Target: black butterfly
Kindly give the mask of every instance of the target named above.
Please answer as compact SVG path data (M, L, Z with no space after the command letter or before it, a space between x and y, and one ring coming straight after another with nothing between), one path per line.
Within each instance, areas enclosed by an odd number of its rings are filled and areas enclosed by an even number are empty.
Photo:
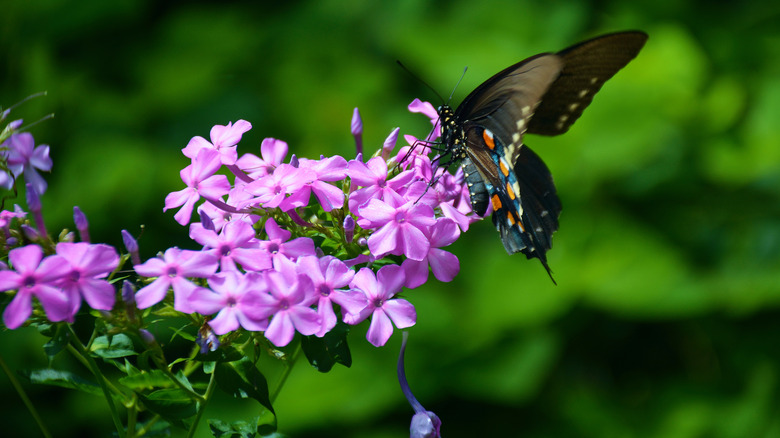
M566 132L579 117L605 82L636 56L647 40L647 34L635 30L605 35L578 44L554 54L539 54L506 68L483 83L467 96L454 112L447 104L438 109L442 127L442 142L445 154L451 154L450 162L460 160L470 192L472 208L479 216L484 215L490 202L493 207L492 219L509 254L523 252L528 258L537 257L552 278L546 255L552 244L552 235L557 229L561 206L550 172L542 160L523 143L523 134L557 135Z

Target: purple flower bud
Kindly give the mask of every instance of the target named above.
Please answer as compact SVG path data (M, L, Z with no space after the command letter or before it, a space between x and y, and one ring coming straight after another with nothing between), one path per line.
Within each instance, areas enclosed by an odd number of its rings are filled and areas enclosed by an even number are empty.
M355 223L353 216L347 216L343 222L343 226L345 234L345 239L348 244L352 243L354 235Z
M121 293L121 297L123 302L125 306L125 311L129 320L134 321L136 317L135 311L136 309L135 294L136 290L133 284L129 281L125 280L122 285Z
M360 237L357 241L358 245L363 246L363 247L367 246L367 239L364 237Z
M356 107L354 110L351 125L351 133L355 138L356 146L356 150L358 154L362 154L363 149L362 140L363 125L358 108Z
M141 264L138 244L135 238L127 231L123 229L121 232L124 244L131 256L131 261L133 265L137 265Z
M152 345L156 344L156 341L152 333L145 329L140 329L139 332L141 339L148 345Z
M17 245L18 243L18 239L15 237L8 237L6 240L6 244L8 248L11 248Z
M296 154L292 154L290 161L290 163L293 167L298 168L299 168L300 162L299 164L299 160Z
M26 190L26 195L29 209L33 214L39 236L43 237L48 236L42 214L42 206L39 195L31 183L27 183L25 186Z
M82 242L90 242L89 229L89 225L85 214L81 211L79 207L74 206L74 220L76 227L79 232L80 236Z
M70 242L72 243L76 241L76 238L74 233L72 232L68 232L63 235L60 236L58 240L60 242Z
M20 127L23 123L23 119L18 119L13 121L8 124L8 129L12 131L14 131Z
M33 241L37 241L40 237L40 235L38 231L34 228L26 224L22 224L20 227L23 233L28 240Z
M390 154L396 145L400 130L401 129L397 127L391 132L384 142L382 148L382 157L386 162L390 155Z

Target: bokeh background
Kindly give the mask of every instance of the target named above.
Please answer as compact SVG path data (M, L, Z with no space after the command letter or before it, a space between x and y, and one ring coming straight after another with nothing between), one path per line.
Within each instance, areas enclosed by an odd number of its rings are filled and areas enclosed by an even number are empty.
M603 32L641 28L651 36L641 55L607 84L568 134L554 138L526 137L526 141L551 167L564 208L549 260L559 285L553 286L538 261L507 255L489 221L477 224L450 249L460 257L462 272L451 284L429 284L405 294L419 310L407 353L407 375L421 403L441 416L445 437L500 436L549 437L780 437L780 3L765 1L722 2L637 0L545 1L520 0L223 2L127 0L11 0L0 4L0 105L6 107L37 91L49 92L12 112L29 123L53 111L55 117L32 128L37 142L51 144L54 166L44 203L49 229L72 228L72 205L79 205L91 220L93 240L120 245L120 228L139 234L143 223L142 253L146 258L169 246L194 247L170 213L162 213L164 195L183 186L177 172L189 162L179 152L193 135L207 136L211 126L246 118L255 128L245 135L238 151L257 153L262 137L284 138L297 156L354 155L349 128L353 107L361 108L367 149L377 148L392 128L423 137L430 124L405 108L414 97L437 102L435 95L395 65L398 58L443 95L448 95L466 65L470 68L455 93L455 103L491 74L532 54L560 49ZM379 350L367 344L364 327L350 333L355 365L320 375L303 361L296 366L276 404L280 431L292 437L405 437L412 411L401 395L394 373L400 335ZM106 436L111 427L103 400L63 390L29 387L56 436ZM12 368L46 367L35 331L0 332L0 353ZM32 420L5 378L0 376L0 417L7 436L38 436ZM217 401L206 415L250 419L256 406L229 412Z

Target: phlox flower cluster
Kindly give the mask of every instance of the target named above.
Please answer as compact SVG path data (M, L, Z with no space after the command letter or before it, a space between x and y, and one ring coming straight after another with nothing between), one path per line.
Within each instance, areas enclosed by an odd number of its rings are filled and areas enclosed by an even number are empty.
M287 346L296 334L324 336L341 321L352 326L370 318L367 340L377 347L385 344L395 328L408 328L416 323L415 307L401 295L404 288L413 289L427 282L430 272L438 281L450 282L460 269L457 257L443 248L453 243L478 218L472 214L462 174L437 167L430 146L440 132L432 105L415 100L408 109L428 115L435 129L424 141L405 135L406 145L393 154L399 131L394 130L373 158L363 159L362 125L357 110L350 126L359 150L353 159L336 156L311 159L289 156L286 142L268 137L262 141L259 155L238 153L238 143L252 125L244 120L212 127L209 138L194 137L181 152L191 161L179 174L186 187L166 196L164 211L175 209L174 220L189 228L189 235L199 250L171 248L141 263L136 242L123 230L123 237L139 280L136 292L125 286L121 297L141 310L169 302L177 312L203 314L213 333L220 336L237 330L260 331L276 346ZM72 321L82 301L97 310L112 310L117 292L109 280L121 261L114 247L89 243L85 216L79 211L75 219L83 242L59 242L47 253L42 243L47 237L37 200L47 188L38 171L51 169L47 146L35 147L31 134L13 133L2 139L0 184L9 189L24 174L30 208L37 226L27 225L24 211L1 212L0 225L4 226L9 265L0 270L0 290L16 293L2 316L8 328L17 328L32 315L34 296L50 321ZM10 224L19 222L29 230L18 236L10 232Z

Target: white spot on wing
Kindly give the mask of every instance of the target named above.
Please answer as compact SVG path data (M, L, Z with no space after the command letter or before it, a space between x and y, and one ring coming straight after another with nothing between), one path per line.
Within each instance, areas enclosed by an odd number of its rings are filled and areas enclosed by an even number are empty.
M575 102L575 103L570 104L568 110L571 112L575 111L578 107L579 105L580 104Z
M595 84L598 80L598 77L592 77L590 81L591 84Z
M588 94L589 90L588 89L584 89L580 91L578 95L580 99L584 97Z

